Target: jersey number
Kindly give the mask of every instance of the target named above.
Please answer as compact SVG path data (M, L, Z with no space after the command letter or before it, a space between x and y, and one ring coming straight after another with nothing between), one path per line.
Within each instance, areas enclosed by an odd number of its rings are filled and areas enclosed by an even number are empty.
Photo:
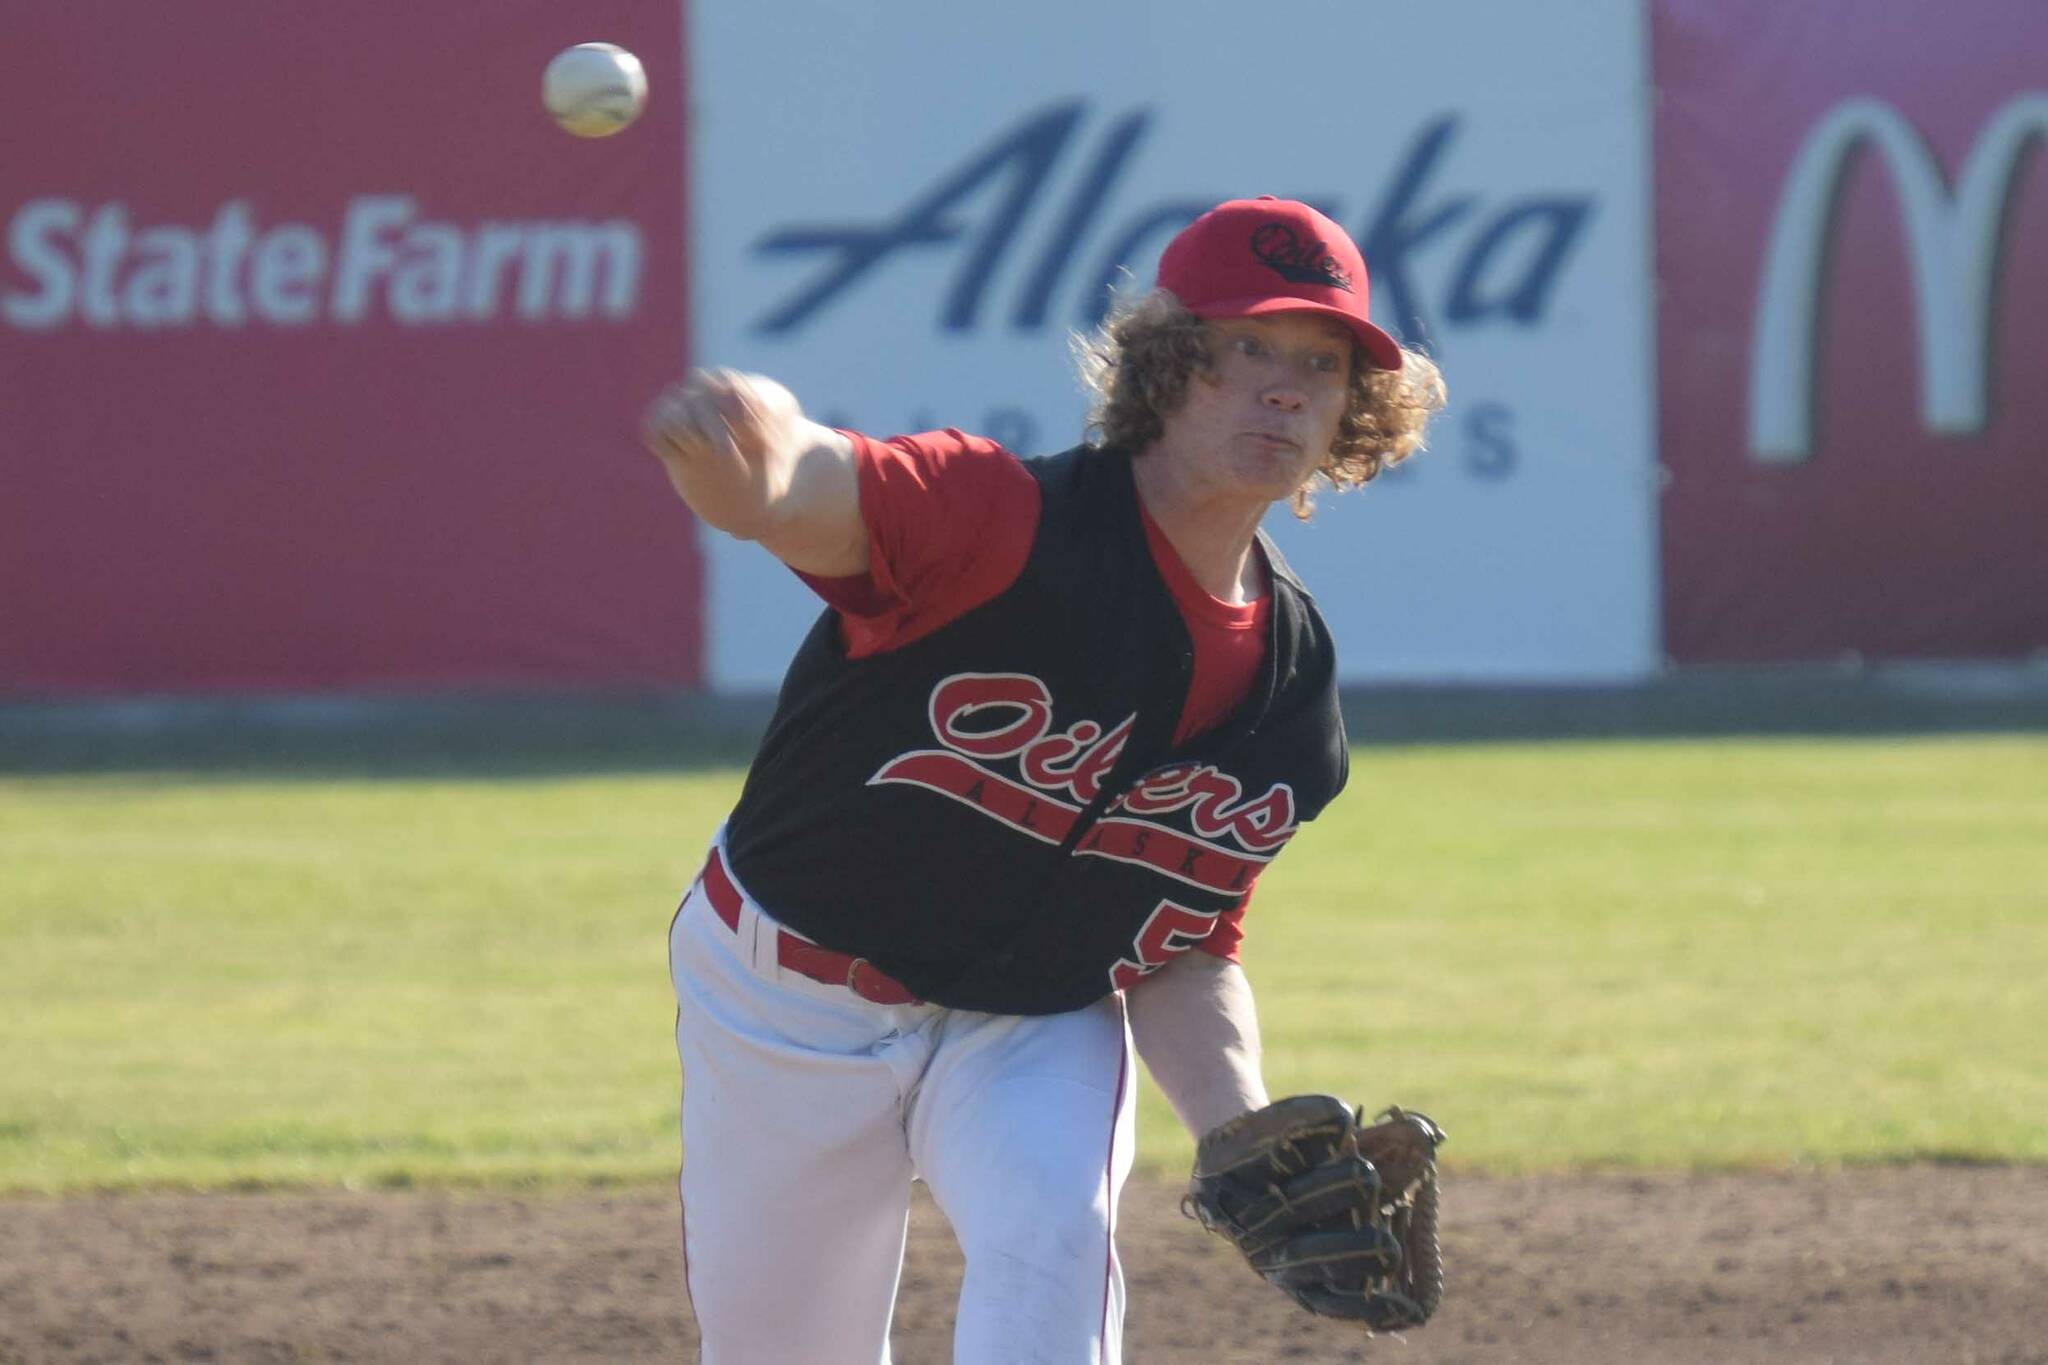
M1172 959L1206 937L1214 926L1215 918L1163 898L1150 914L1136 936L1135 949L1137 960L1121 959L1112 967L1110 974L1114 989L1125 989L1164 966Z

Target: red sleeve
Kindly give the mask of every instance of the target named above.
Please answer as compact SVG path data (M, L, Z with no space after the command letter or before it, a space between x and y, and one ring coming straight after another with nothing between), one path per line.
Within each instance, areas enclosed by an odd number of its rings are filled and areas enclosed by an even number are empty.
M1209 933L1193 946L1206 953L1233 962L1240 962L1240 946L1244 937L1242 922L1254 888L1247 888L1234 907L1219 914Z
M1007 589L1021 571L1037 529L1040 501L1037 482L1014 456L993 441L950 429L879 440L849 431L856 458L861 511L869 536L868 573L839 579L799 574L839 614L848 653L855 658L886 651L931 633Z

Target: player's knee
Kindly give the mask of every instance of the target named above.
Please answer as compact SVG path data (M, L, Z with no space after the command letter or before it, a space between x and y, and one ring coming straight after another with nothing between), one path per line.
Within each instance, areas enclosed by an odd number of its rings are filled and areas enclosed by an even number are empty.
M1009 1192L1012 1217L986 1219L971 1233L959 1228L963 1252L972 1264L978 1253L985 1266L1005 1263L1020 1269L1035 1268L1041 1272L1063 1273L1067 1267L1088 1266L1099 1272L1109 1251L1111 1227L1108 1198L1100 1187L1047 1188L1027 1179Z

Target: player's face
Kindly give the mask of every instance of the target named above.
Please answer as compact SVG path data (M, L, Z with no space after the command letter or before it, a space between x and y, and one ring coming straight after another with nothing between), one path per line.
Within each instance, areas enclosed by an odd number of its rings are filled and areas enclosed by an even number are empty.
M1353 346L1349 330L1333 319L1309 313L1282 313L1259 317L1209 322L1211 365L1191 378L1184 404L1166 419L1162 445L1196 466L1187 471L1217 491L1255 495L1268 503L1289 496L1327 459L1349 399Z

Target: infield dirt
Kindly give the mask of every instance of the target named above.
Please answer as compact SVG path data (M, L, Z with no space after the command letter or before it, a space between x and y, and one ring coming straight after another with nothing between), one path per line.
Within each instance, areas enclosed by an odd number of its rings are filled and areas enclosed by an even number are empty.
M1876 1365L2041 1365L2048 1360L2048 1168L1921 1166L1771 1175L1596 1175L1520 1179L1451 1175L1444 1232L1452 1284L1437 1322L1403 1340L1371 1340L1301 1315L1177 1212L1177 1183L1141 1177L1127 1191L1120 1239L1130 1288L1126 1357L1134 1362L1547 1362L1712 1365L1824 1361ZM146 1195L0 1201L0 1362L628 1362L694 1359L673 1197L659 1191L517 1197L433 1193ZM961 1262L942 1218L919 1198L894 1333L900 1365L945 1361Z

